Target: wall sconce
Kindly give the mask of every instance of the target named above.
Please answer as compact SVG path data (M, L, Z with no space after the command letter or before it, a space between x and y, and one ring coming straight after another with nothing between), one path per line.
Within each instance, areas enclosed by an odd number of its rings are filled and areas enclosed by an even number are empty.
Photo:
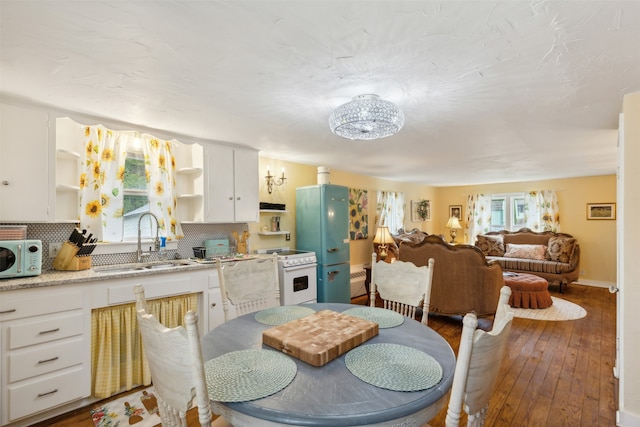
M387 248L388 250L388 244L392 242L393 239L389 231L387 226L379 226L376 231L375 236L372 243L378 244L379 255L381 260L385 260L388 255Z
M447 223L446 228L450 229L451 242L449 243L453 244L456 243L455 241L457 234L457 229L461 229L462 228L460 223L457 217L450 217Z
M284 168L282 169L282 173L281 177L277 178L276 177L271 175L270 172L269 167L267 167L267 174L265 177L266 180L268 193L271 194L273 190L273 186L280 186L284 184L286 180L284 172Z

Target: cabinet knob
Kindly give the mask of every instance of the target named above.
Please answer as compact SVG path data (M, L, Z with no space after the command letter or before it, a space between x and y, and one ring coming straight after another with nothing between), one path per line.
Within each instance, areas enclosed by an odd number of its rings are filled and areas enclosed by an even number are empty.
M235 199L237 200L241 200L241 197L239 196Z
M233 200L233 196L231 196L230 195L229 200Z
M213 308L216 307L217 304L215 302L211 304L212 309Z
M9 181L5 180L3 180L2 183L2 185L7 186L9 185Z

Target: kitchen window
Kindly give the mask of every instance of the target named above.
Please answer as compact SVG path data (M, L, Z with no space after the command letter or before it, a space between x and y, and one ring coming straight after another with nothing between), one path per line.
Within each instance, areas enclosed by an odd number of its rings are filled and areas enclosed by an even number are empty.
M169 241L182 237L180 226L176 217L177 199L174 195L176 171L172 145L176 142L161 140L147 134L140 135L134 132L115 131L98 126L83 126L83 151L80 182L80 225L95 235L100 242L115 243L137 240L138 220L143 213L151 212L158 218L159 234ZM149 215L141 223L142 235L146 237L156 237L156 224Z
M149 198L147 188L146 172L144 158L144 154L141 149L127 151L126 155L123 185L123 240L137 240L137 224L141 214L149 211ZM146 216L147 220L141 222L141 235L150 238L155 236L155 225L151 224L152 219Z

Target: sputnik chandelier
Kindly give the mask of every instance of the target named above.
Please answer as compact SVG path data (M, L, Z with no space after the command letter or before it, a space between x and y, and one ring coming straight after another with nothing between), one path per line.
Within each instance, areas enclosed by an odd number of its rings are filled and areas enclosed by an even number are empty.
M329 116L329 125L332 132L337 135L351 140L370 140L382 138L396 134L404 126L404 114L395 104L381 99L377 94L366 94L354 97L351 101L336 108Z

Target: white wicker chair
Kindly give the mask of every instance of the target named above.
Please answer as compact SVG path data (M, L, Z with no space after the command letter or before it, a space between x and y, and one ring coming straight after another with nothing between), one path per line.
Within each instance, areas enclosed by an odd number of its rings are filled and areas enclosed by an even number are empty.
M148 313L142 285L136 285L134 289L136 300L137 317L142 337L142 343L148 363L157 400L161 421L163 427L186 427L186 411L192 407L194 398L198 408L199 425L220 427L232 425L219 416L212 423L212 416L205 378L203 359L197 324L197 316L190 310L185 316L185 327L167 328L158 321L154 315Z
M217 265L224 312L226 321L241 315L280 305L280 297L277 258L277 253L269 257L231 262L221 262L218 258Z
M408 262L396 261L391 263L381 262L376 262L376 253L372 253L370 292L370 306L375 308L376 300L376 290L383 302L383 307L397 312L405 316L415 319L417 309L422 305L422 324L428 325L428 313L434 264L434 259L429 259L427 266L418 267L412 263Z

